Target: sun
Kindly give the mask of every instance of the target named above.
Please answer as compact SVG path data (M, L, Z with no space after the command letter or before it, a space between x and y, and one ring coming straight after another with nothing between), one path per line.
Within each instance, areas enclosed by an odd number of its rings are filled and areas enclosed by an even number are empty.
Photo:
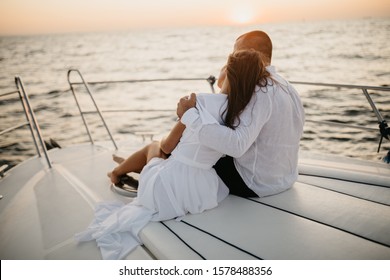
M233 23L242 25L251 23L254 20L255 14L253 9L247 5L238 5L231 8L229 18Z

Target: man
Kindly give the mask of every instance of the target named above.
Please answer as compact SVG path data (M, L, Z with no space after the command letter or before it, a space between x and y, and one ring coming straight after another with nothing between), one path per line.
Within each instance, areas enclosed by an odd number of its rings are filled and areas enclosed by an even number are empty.
M198 113L195 107L196 97L194 93L188 98L182 98L178 104L177 113L182 122L187 128L199 131L200 143L227 155L219 160L214 167L220 177L229 188L231 194L246 197L261 197L276 194L291 188L298 175L298 154L300 138L303 132L304 118L304 110L297 91L282 77L277 73L274 67L270 66L272 55L272 43L268 35L261 31L254 31L244 34L237 39L233 50L254 49L263 54L265 63L271 75L271 80L267 88L257 88L254 93L252 99L240 116L239 126L235 129L216 124L202 125L198 117ZM223 67L217 84L221 87L226 75Z

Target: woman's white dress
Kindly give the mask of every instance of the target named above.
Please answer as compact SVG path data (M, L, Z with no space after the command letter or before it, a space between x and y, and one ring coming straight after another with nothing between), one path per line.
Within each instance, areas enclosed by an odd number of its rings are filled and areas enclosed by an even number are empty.
M181 217L189 213L196 214L215 207L228 195L228 189L220 179L212 167L223 154L210 149L198 143L197 131L185 129L179 143L169 158L165 160L154 158L145 166L140 175L138 193L137 197L130 204L124 204L120 202L100 203L95 210L95 219L84 232L75 235L77 241L87 241L95 239L104 259L121 259L142 242L137 235L149 221L161 221ZM199 116L203 123L207 124L216 123L222 123L221 115L227 103L226 94L198 94L196 106L199 111Z

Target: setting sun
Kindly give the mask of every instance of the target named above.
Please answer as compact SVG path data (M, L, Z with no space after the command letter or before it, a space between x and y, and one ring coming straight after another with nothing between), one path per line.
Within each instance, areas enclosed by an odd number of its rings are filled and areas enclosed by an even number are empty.
M253 8L247 5L236 5L231 9L230 14L230 18L233 23L238 24L248 24L254 21L255 15Z
M115 30L126 30L136 28L146 28L227 25L250 25L271 22L279 22L337 18L383 16L387 17L390 5L390 0L336 0L296 1L280 0L276 1L254 0L191 0L183 1L179 0L159 1L146 0L142 1L106 0L69 0L65 1L57 0L42 0L38 1L24 0L0 0L0 35L15 34L30 34Z

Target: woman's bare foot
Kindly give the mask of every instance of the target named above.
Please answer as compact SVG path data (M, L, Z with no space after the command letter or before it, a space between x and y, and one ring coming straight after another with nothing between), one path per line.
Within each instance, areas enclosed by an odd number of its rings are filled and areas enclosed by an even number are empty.
M115 162L119 164L121 164L125 159L121 157L114 154L113 153L112 157L114 161Z

